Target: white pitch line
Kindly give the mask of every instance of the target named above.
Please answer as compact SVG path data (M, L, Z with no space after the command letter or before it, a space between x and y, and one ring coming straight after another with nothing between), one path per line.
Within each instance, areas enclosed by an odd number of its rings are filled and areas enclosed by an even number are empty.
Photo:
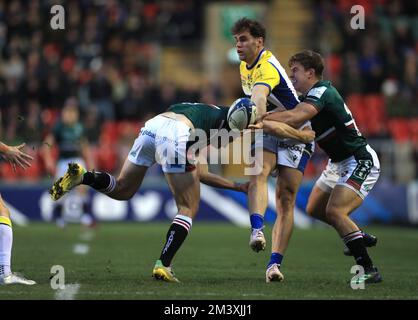
M57 289L55 295L55 300L74 300L75 295L77 294L80 288L80 284L76 283L74 284L66 284L64 289Z
M89 252L90 248L90 246L86 244L78 243L76 244L75 244L73 248L73 252L74 254L85 255Z
M83 295L92 296L93 299L100 299L101 296L108 295L125 295L140 296L147 295L154 296L159 293L159 291L131 292L116 291L112 292L106 291L83 291ZM297 300L304 300L313 298L316 299L320 298L325 300L334 299L352 299L357 298L352 295L347 294L343 295L321 296L316 295L312 294L305 294L304 296L294 297L290 299ZM269 294L257 293L245 293L241 294L237 294L232 296L232 300L235 297L263 296L268 298L273 296L275 300L286 297L279 297L273 293ZM12 297L19 296L23 296L22 299L28 295L28 290L24 291L12 291L0 292L0 297L3 296ZM194 294L195 297L204 296L225 296L220 293L208 293L200 293ZM403 299L414 300L418 299L418 296L413 295L408 297L402 296L399 297ZM382 300L389 299L394 299L394 297L389 295L383 295L379 298ZM179 293L174 295L178 296L182 294Z
M117 295L115 296L121 295L144 296L154 296L160 292L154 291L136 291L132 292L114 291L83 291L83 295L101 296L106 295ZM267 297L272 295L271 294L257 293L243 293L234 295L235 296L243 297L258 296L263 296ZM199 293L196 293L196 296L224 296L224 294L215 292L203 292ZM188 294L180 293L172 293L172 295L177 296L183 296Z

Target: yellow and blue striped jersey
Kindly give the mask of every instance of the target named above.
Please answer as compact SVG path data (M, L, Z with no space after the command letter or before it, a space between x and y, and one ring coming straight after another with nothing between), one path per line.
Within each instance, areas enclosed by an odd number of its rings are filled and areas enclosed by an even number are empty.
M293 86L284 69L276 58L270 51L263 49L259 54L255 62L249 67L245 62L241 62L240 67L240 71L242 86L244 92L246 96L251 96L252 89L256 85L266 85L269 89L268 103L267 110L269 111L278 107L279 109L284 110L293 109L299 102L297 94Z

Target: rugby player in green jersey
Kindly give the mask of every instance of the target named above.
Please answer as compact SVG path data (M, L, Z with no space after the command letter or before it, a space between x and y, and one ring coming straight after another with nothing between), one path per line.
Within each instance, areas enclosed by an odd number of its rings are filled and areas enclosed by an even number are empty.
M192 220L197 214L200 198L200 182L217 187L247 192L248 185L236 184L222 177L209 173L206 169L196 168L193 159L189 159L189 152L196 144L189 144L198 133L210 138L214 129L229 131L227 116L229 108L201 103L183 103L170 106L167 111L147 121L141 130L131 149L118 178L104 172L87 171L80 165L76 163L70 163L66 174L55 182L50 191L53 200L57 200L74 187L81 184L88 185L114 199L121 200L128 200L137 192L149 167L157 162L162 165L163 172L176 202L178 211L168 231L161 254L154 267L153 273L154 279L172 282L178 282L171 268L172 259L186 238L192 226ZM314 137L314 131L299 131L283 123L278 130L281 135L298 139L302 141L312 141ZM249 101L245 103L252 103L248 98L241 98ZM206 145L209 139L205 139Z
M76 162L83 166L94 167L94 163L89 143L85 135L85 131L80 119L80 113L77 99L73 97L69 97L64 104L59 121L57 121L51 132L46 136L41 150L44 158L46 171L57 178L65 174L68 162ZM95 226L95 221L89 209L88 202L89 202L88 187L78 188L76 191L54 203L52 215L57 226L64 228L66 224L66 216L69 214L74 218L80 221L82 225L91 227ZM51 146L55 145L58 149L58 158L55 162Z
M376 238L363 233L355 223L350 219L349 215L360 206L365 198L376 183L380 174L380 165L376 153L368 144L365 138L359 131L351 113L338 91L329 82L322 79L322 74L324 67L323 60L320 54L309 50L305 50L294 55L289 59L290 77L296 90L302 93L301 102L294 109L283 112L275 112L269 113L263 117L263 121L272 120L286 123L296 128L309 119L316 134L316 141L329 157L328 165L316 183L308 200L307 209L308 214L329 224L334 227L354 257L357 264L364 268L364 274L358 278L356 283L376 283L382 281L382 277L374 266L365 246L376 244Z

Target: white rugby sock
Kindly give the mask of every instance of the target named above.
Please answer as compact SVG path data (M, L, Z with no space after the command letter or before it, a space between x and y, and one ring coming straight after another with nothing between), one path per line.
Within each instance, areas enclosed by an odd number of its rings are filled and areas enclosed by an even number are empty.
M0 224L0 276L4 276L10 274L11 272L11 252L12 248L13 236L12 228L8 225L4 224Z

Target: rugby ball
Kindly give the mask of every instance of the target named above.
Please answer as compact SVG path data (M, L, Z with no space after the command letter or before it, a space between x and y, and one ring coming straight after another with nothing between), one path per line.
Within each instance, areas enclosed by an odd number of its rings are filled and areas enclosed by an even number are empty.
M250 124L254 124L256 120L257 114L256 107L255 103L248 98L239 98L232 104L229 110L227 115L227 119L230 129L240 131L247 128Z

